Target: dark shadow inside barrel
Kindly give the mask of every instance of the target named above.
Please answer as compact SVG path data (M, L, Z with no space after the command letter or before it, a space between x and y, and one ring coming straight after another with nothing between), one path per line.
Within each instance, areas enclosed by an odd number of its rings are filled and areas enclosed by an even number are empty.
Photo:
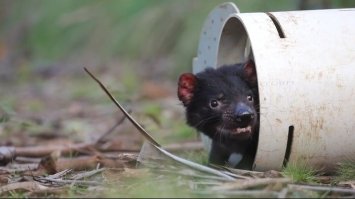
M254 59L251 45L246 30L243 25L239 19L235 17L231 17L226 23L222 31L218 51L217 65L220 66L225 65L229 65L239 63L243 63L251 59L256 64ZM242 164L238 164L237 168L250 169L254 169L254 161L258 145L259 125L257 127L254 133L250 146L247 150L243 155L243 159L241 163ZM255 107L258 114L258 125L260 123L260 119L259 100L255 102ZM258 92L256 87L255 98L259 99ZM236 166L231 163L230 166Z

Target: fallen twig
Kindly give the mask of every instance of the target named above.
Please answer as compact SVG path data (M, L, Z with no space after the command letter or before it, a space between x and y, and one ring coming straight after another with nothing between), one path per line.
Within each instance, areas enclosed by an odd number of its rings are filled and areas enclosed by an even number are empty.
M37 158L25 157L21 157L17 156L15 160L17 163L39 163L41 160L41 158Z
M16 147L15 150L15 156L34 157L41 157L49 155L55 151L60 151L62 155L67 154L72 154L73 152L82 151L90 151L90 149L94 148L93 144L91 143L79 143L79 144L59 145L40 146L28 147Z
M57 170L59 171L67 169L72 169L75 171L88 170L86 169L92 170L90 169L95 169L97 164L100 160L98 156L80 156L82 157L70 158L61 158L56 162Z
M114 126L113 126L107 131L98 138L95 142L97 144L103 141L104 138L111 133L119 126L123 123L126 117L127 116L122 116L115 124ZM127 111L130 112L130 110Z
M55 179L60 178L66 175L71 172L72 172L72 169L66 169L64 170L52 175L48 175L47 178L50 178Z
M95 169L99 163L103 167L112 168L135 167L136 163L136 155L131 155L125 154L127 155L120 155L112 156L114 155L107 156L103 155L87 156L83 156L71 158L60 158L54 162L53 168L54 166L57 171L61 171L69 169L75 171L90 170ZM4 167L4 168L0 168L0 172L3 169L7 172L12 172L16 171L19 172L23 172L23 175L32 176L38 176L43 175L48 173L47 169L43 167L35 167L27 169L17 170Z
M38 164L19 164L13 165L11 164L10 166L6 167L0 167L0 172L8 173L17 172L32 171L37 169L38 168Z
M85 154L98 154L98 151L107 151L100 146L93 143L79 143L77 144L73 144L51 145L36 146L22 147L0 147L0 165L5 165L14 160L18 162L31 163L38 163L46 156L50 156L54 152L60 152L62 156L74 154L72 153L79 152ZM123 149L121 150L127 152L127 151L136 152L129 149Z
M74 170L76 170L95 169L98 163L99 164L103 167L112 168L132 167L131 166L136 163L136 159L130 159L129 156L125 156L107 157L103 155L97 155L95 156L85 156L74 158L61 158L58 160L57 167L58 170L62 170L70 168Z
M105 168L99 168L101 169L96 169L94 170L81 173L75 175L71 177L71 179L76 180L80 180L80 179L89 177L94 175L105 170Z

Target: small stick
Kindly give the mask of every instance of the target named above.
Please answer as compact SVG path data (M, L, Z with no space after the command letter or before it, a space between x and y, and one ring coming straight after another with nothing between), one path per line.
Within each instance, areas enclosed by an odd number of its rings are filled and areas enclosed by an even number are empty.
M86 177L90 177L96 174L105 170L107 169L104 168L99 168L101 169L97 169L90 171L89 171L82 173L77 174L71 177L71 179L75 180L79 180Z
M36 170L38 167L38 163L33 163L29 164L16 164L17 167L13 168L4 167L0 167L0 173L5 173L20 172Z
M98 138L95 143L97 144L103 141L104 137L105 137L111 133L112 133L114 129L115 129L124 122L124 121L126 117L127 116L124 116L122 117L116 122L114 126L113 126L107 131ZM132 111L128 110L129 113Z
M148 132L136 121L135 120L123 107L110 93L102 83L85 67L84 66L84 70L96 81L109 97L118 107L124 114L133 124L146 139L154 145L160 147L160 146L155 140L152 136L150 136Z
M77 151L82 151L87 150L92 147L93 147L93 144L89 143L81 143L77 144L73 144L57 145L42 146L24 147L15 147L15 151L16 157L18 156L31 157L42 157L50 154L55 151L61 151L62 154L66 154L71 153Z
M54 179L56 179L62 177L66 175L72 171L72 169L66 169L64 170L52 175L48 175L47 178Z
M18 163L39 163L41 160L41 158L37 158L25 157L17 157L19 156L15 157L15 161Z

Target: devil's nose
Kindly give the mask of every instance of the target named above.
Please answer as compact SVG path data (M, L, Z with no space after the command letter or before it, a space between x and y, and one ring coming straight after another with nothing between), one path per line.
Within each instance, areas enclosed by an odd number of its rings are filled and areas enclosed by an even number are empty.
M252 120L253 120L255 116L251 108L247 105L243 103L239 103L236 107L235 111L235 115L234 116L235 120L241 127L248 126Z
M250 121L254 118L254 114L249 112L243 112L241 113L236 115L236 121L239 123L247 123L245 124L252 122Z

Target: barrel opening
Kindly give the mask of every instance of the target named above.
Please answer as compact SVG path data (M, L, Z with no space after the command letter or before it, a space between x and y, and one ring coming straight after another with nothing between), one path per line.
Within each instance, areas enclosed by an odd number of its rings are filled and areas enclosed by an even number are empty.
M227 20L222 30L218 49L217 62L217 66L230 65L240 63L244 63L250 60L253 60L257 71L257 61L254 59L251 42L244 26L240 19L235 16L233 16ZM255 161L256 152L258 147L259 129L256 129L251 146L248 149L242 157L246 159L245 163L243 160L243 168L252 169ZM260 114L259 106L259 102L256 102L255 107L257 112ZM260 117L258 117L258 123L260 123ZM254 96L258 99L259 99L259 96ZM254 88L254 90L258 90L258 88Z
M227 20L222 30L218 51L217 66L228 65L245 62L249 59L253 59L253 57L249 39L246 31L243 25L239 19L235 17L233 17Z

